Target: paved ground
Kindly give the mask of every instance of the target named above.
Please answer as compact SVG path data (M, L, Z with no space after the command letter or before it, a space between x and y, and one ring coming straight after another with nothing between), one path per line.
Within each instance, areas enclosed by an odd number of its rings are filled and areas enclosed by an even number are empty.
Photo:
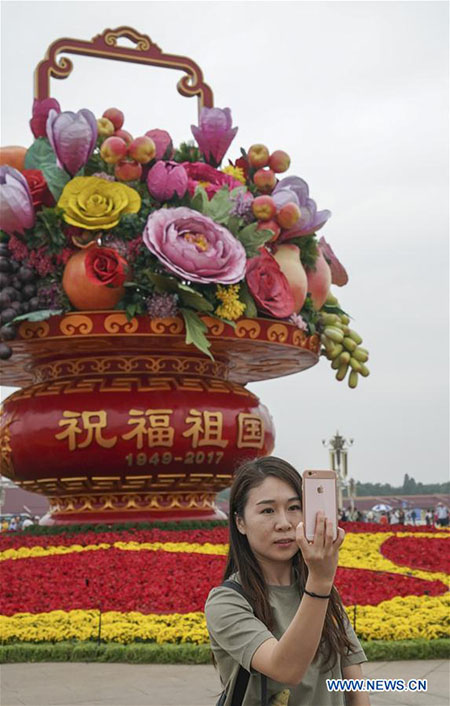
M0 706L214 706L220 689L219 680L212 665L189 666L185 665L144 665L85 663L28 663L1 665ZM371 706L448 706L450 701L449 680L449 663L442 660L419 661L375 662L364 665L364 676L376 678L428 679L428 692L419 694L393 693L380 693L371 696Z

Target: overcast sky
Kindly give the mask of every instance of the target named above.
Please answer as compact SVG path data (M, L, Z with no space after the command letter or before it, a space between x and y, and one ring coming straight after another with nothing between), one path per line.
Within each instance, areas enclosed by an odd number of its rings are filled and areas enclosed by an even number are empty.
M349 271L350 283L335 292L370 351L371 375L354 390L336 381L326 359L307 372L249 386L271 410L277 431L276 452L300 469L328 467L328 455L321 442L338 431L355 442L349 456L349 475L360 481L402 483L405 472L423 482L441 482L448 479L448 8L447 2L111 2L10 2L2 0L2 145L31 145L32 136L28 126L33 96L33 71L51 43L62 36L89 40L106 29L127 25L147 35L165 52L189 56L201 66L217 107L230 107L239 132L227 156L233 159L254 142L265 142L271 151L282 148L292 156L289 174L305 178L320 209L328 208L334 213L322 232ZM191 138L190 125L196 121L196 99L181 98L176 92L177 72L71 56L75 70L64 81L52 80L51 91L65 110L91 109L98 117L108 107L116 106L125 112L125 126L135 137L154 127L168 129L176 142ZM3 399L13 391L3 388Z

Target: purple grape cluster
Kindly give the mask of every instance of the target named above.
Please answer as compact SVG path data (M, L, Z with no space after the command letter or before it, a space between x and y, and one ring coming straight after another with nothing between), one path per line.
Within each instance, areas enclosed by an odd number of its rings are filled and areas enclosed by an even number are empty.
M16 327L12 320L16 317L39 309L39 301L36 288L34 271L29 267L20 263L13 259L7 243L0 243L0 340L0 359L7 360L12 356L12 349L4 342L13 340L16 335Z

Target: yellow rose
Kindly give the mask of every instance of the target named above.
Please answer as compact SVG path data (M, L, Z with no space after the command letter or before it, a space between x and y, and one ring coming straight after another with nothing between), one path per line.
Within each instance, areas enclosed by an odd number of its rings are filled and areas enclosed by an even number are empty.
M87 177L74 177L64 188L57 205L64 210L63 218L69 224L89 230L110 229L118 224L121 216L127 213L137 213L141 206L141 198L137 191L122 183L109 181L93 176Z

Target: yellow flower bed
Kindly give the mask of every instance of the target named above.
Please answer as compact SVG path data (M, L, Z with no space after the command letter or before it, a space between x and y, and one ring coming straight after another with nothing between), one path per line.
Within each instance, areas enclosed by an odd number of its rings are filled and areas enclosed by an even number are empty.
M397 597L374 606L357 606L357 632L362 639L397 640L417 638L433 639L450 636L450 593L439 597L419 596ZM102 614L101 638L105 641L125 644L140 640L159 643L184 643L207 644L209 640L204 613L198 612L183 614L142 614L138 612L123 613L110 611ZM0 630L5 643L17 641L36 642L46 641L55 642L73 639L83 640L96 639L98 634L99 612L94 610L75 610L71 611L55 611L40 614L20 613L10 617L0 616ZM354 607L347 607L349 619L353 621Z

